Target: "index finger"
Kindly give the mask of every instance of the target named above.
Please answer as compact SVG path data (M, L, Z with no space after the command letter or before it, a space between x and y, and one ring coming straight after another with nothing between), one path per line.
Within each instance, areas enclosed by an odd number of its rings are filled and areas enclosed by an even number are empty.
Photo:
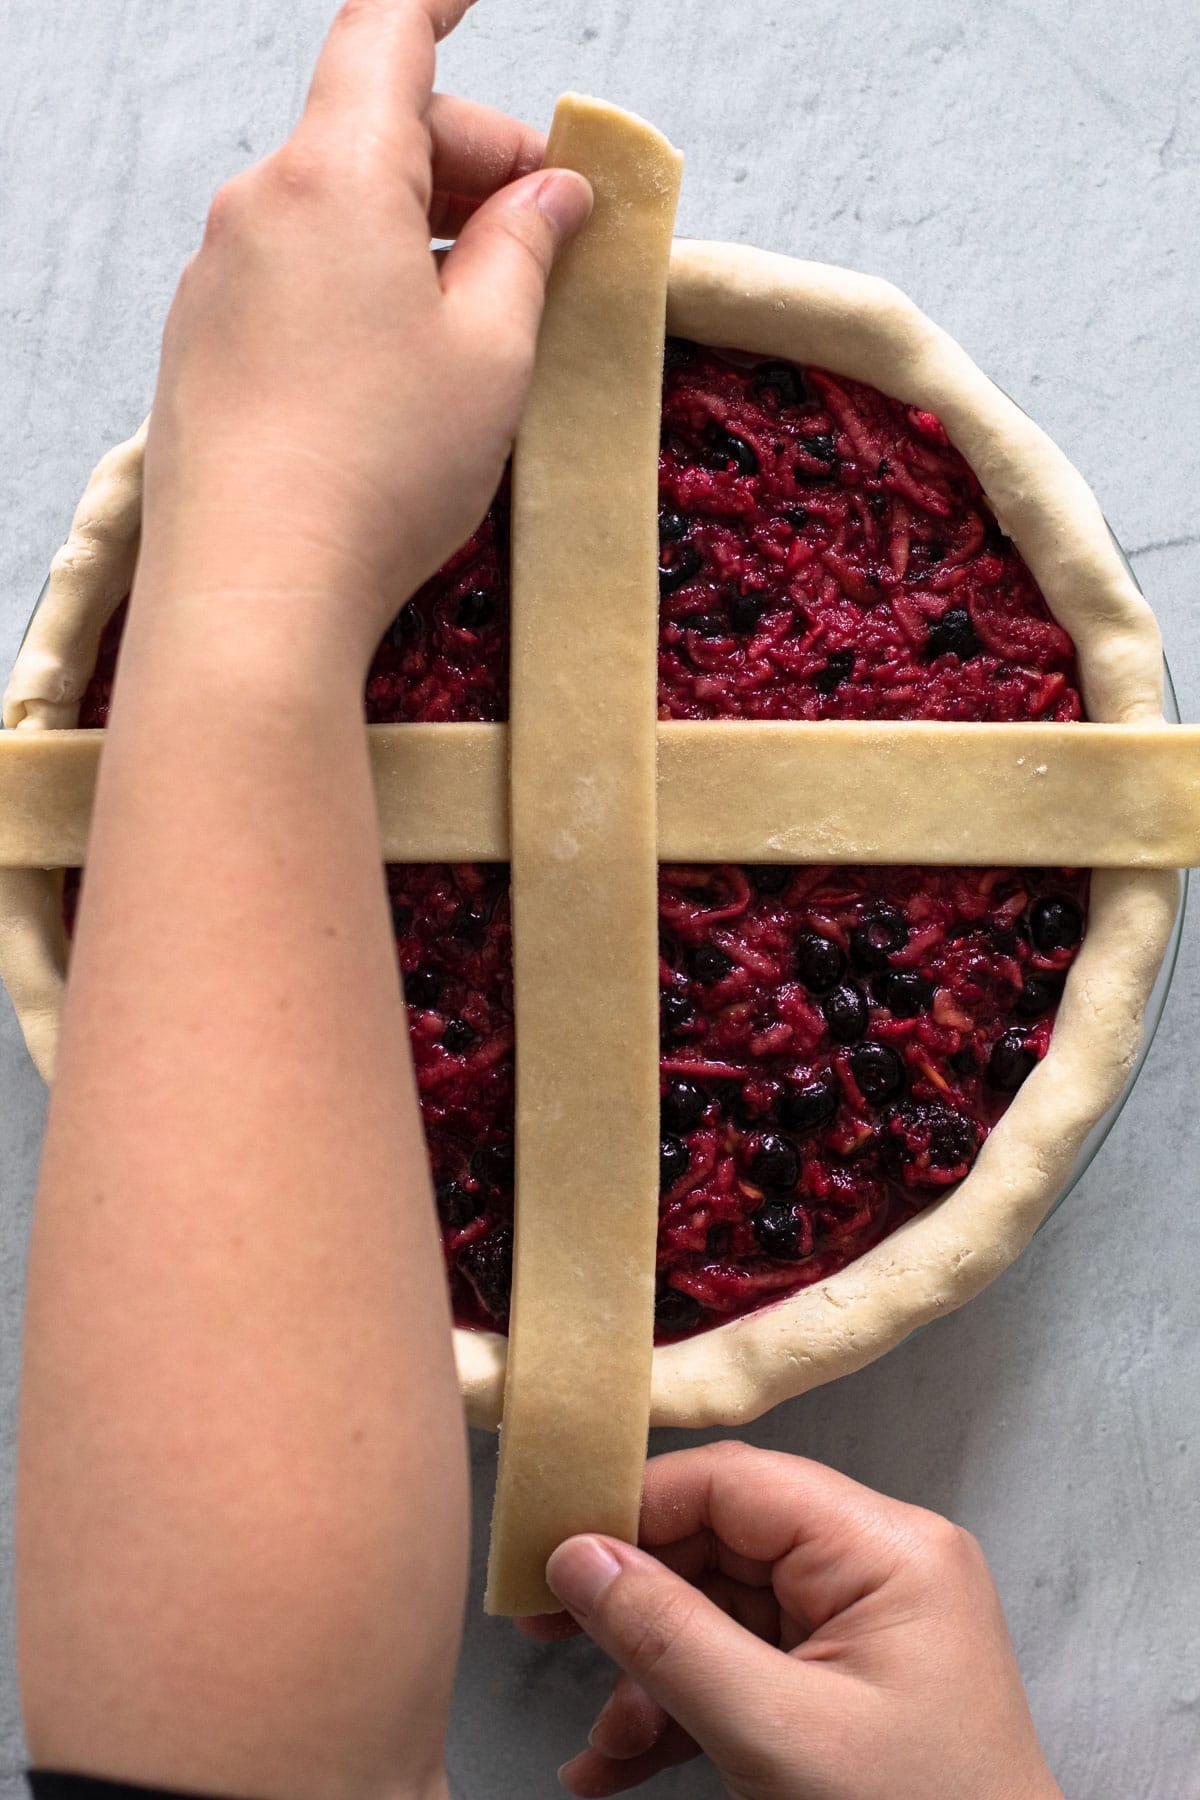
M424 116L432 95L437 43L455 28L475 0L346 0L334 20L318 58L300 128L305 135L336 131L340 139L348 132L365 141L389 140Z
M759 1450L733 1440L657 1457L647 1465L639 1541L650 1551L710 1532L740 1558L771 1566L779 1598L812 1630L885 1583L902 1563L918 1509L876 1493L836 1471L803 1458Z
M546 146L545 135L521 121L485 105L443 93L433 93L425 116L431 139L433 187L436 193L478 201L541 167Z

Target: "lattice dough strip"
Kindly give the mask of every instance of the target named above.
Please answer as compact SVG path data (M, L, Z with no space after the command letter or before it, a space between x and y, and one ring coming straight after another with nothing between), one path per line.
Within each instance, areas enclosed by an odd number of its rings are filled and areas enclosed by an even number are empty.
M1200 863L1200 727L1155 725L714 721L657 724L658 859L673 862L803 862L998 865L1049 864L1101 868L1183 868ZM407 724L368 727L384 861L508 861L510 854L507 726L485 724ZM0 735L0 867L50 868L79 865L84 857L103 731L30 731Z

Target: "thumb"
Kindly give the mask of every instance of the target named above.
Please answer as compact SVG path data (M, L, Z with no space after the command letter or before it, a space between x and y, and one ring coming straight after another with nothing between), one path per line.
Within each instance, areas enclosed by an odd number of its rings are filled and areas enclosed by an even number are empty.
M697 1589L650 1556L614 1539L579 1535L567 1540L550 1558L545 1572L549 1586L586 1632L617 1663L632 1676L717 1763L748 1768L761 1760L765 1721L770 1715L770 1698L786 1675L798 1673L792 1661L739 1625Z
M489 331L511 332L513 341L506 347L524 361L531 361L543 307L546 281L559 249L581 228L592 208L592 190L585 177L571 170L554 169L537 171L496 191L471 215L442 264L440 278L445 297L469 309L477 306L489 322Z

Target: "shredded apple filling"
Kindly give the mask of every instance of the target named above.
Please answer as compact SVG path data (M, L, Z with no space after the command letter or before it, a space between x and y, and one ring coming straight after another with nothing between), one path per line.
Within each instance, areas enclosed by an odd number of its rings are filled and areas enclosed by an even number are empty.
M1062 983L1085 929L1087 872L1070 870L716 865L660 868L661 1134L657 1328L662 1340L715 1324L833 1274L967 1174L989 1130L1048 1046ZM1072 720L1082 716L1074 649L936 418L841 376L669 340L664 388L660 483L659 717ZM390 865L387 877L449 1277L460 1324L505 1328L512 1258L514 1046L508 869L498 866ZM478 531L401 612L375 657L365 692L370 722L499 720L508 716L508 483ZM122 617L108 628L79 723L105 723ZM77 881L67 881L67 921L73 917Z

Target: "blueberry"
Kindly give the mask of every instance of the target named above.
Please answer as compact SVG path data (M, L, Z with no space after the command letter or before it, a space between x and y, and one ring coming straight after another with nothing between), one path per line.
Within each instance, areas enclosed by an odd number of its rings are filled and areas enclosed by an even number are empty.
M666 993L660 997L660 1020L663 1033L669 1035L677 1033L687 1025L692 1016L692 1010L689 1002L684 996L673 993Z
M761 1135L752 1149L748 1164L749 1174L756 1185L769 1190L783 1190L794 1189L799 1178L799 1157L795 1146L788 1138L769 1132Z
M839 1105L839 1091L835 1083L826 1077L801 1086L786 1086L775 1103L775 1111L780 1123L788 1129L798 1133L813 1131L834 1117Z
M1026 975L1015 1009L1018 1015L1024 1018L1034 1018L1046 1012L1059 1001L1062 990L1062 983L1051 976L1031 972Z
M787 522L793 526L797 531L802 530L809 522L811 515L809 509L797 506L785 509L783 515Z
M801 446L810 458L827 466L828 471L838 460L836 437L833 433L821 433L801 438ZM798 466L796 473L799 480L812 480L812 474Z
M805 404L812 397L802 371L789 363L781 361L768 361L758 365L753 372L751 384L753 393L762 403L768 394L774 394L779 408L793 408Z
M877 977L873 984L874 996L879 1005L887 1007L897 1018L913 1018L928 1010L934 999L935 985L932 980L914 971L901 970L888 972Z
M762 609L760 601L752 595L738 595L731 602L729 612L731 626L736 633L747 636L756 629L759 623Z
M693 579L703 567L703 558L692 544L684 544L670 565L659 564L659 587L661 595L673 593Z
M865 973L879 972L888 968L889 956L905 947L909 938L908 926L898 909L891 907L881 907L852 929L849 938L851 960L855 968Z
M683 515L672 509L665 508L659 511L658 526L660 539L666 541L677 541L686 536L689 529L689 520Z
M426 630L426 621L420 610L411 600L395 618L388 630L388 639L391 645L398 650L402 650L411 644L420 640Z
M671 1131L687 1133L699 1124L708 1105L708 1095L695 1083L681 1079L672 1079L661 1101L661 1117L663 1125Z
M924 647L925 660L931 661L943 655L952 654L964 661L981 653L982 646L975 632L970 613L964 608L950 608L930 628Z
M694 631L699 635L708 638L726 637L730 635L729 623L722 614L713 612L693 615L682 621L686 629Z
M477 1040L477 1034L466 1021L458 1017L452 1017L447 1021L442 1034L442 1044L447 1051L454 1054L465 1053Z
M470 591L459 600L455 617L456 627L474 632L492 622L495 612L494 598L487 590L476 589Z
M408 1003L422 1010L432 1009L436 1005L442 990L444 978L440 973L423 965L403 978L405 995Z
M726 1080L715 1084L713 1092L722 1115L743 1129L757 1125L760 1121L760 1116L750 1110L746 1102L741 1080Z
M923 1109L928 1119L930 1164L934 1167L943 1170L952 1170L974 1159L979 1143L979 1129L972 1119L940 1103L932 1103Z
M850 650L841 650L830 655L823 667L817 670L810 678L812 686L822 695L829 695L852 674L854 665L854 653Z
M478 1214L477 1204L460 1181L449 1179L436 1184L435 1199L439 1218L449 1229L459 1229L472 1221Z
M987 1077L989 1084L1001 1092L1013 1093L1018 1089L1035 1066L1038 1059L1035 1053L1027 1047L1022 1035L1017 1031L1009 1031L996 1041L992 1049L988 1064Z
M789 884L791 877L791 868L787 865L774 865L748 865L746 873L759 893L768 895L782 893Z
M482 942L487 922L486 910L476 902L466 902L458 908L451 926L455 937L464 943L477 945Z
M512 1277L513 1234L511 1225L501 1224L486 1235L468 1245L458 1255L458 1266L461 1273L470 1282L482 1307L496 1325L503 1328L508 1322Z
M846 957L837 945L815 933L805 933L797 939L795 947L795 967L798 978L811 993L818 996L830 993L838 986L846 970Z
M961 1076L969 1076L976 1072L978 1065L978 1060L975 1050L969 1046L964 1046L950 1054L947 1058L947 1064L952 1072Z
M905 1065L899 1054L891 1046L866 1041L856 1046L850 1054L850 1064L854 1079L865 1100L872 1105L878 1105L893 1098L905 1086Z
M514 1178L515 1156L514 1144L509 1140L503 1140L476 1150L471 1158L471 1169L477 1178L499 1192L511 1191Z
M793 1204L781 1201L771 1201L766 1203L751 1216L750 1222L760 1249L768 1256L778 1260L798 1261L811 1252L811 1230L803 1213Z
M705 459L708 466L714 469L749 476L758 474L760 465L758 455L752 446L744 439L719 427L711 433L706 446Z
M679 1138L665 1132L660 1139L660 1186L665 1189L669 1187L688 1171L690 1164L690 1154L686 1145Z
M671 369L693 363L697 357L697 346L691 341L676 337L669 337L666 341L664 356L664 367Z
M846 983L835 990L824 1002L823 1008L828 1030L832 1038L840 1044L850 1044L863 1037L868 1026L869 1010L867 999L860 989L851 983Z
M692 1329L699 1323L703 1313L702 1305L691 1296L674 1287L667 1286L660 1291L656 1299L655 1310L655 1330L665 1334L679 1333Z
M927 1156L930 1168L947 1174L972 1161L978 1148L979 1130L972 1119L939 1102L911 1104L900 1108L892 1114L881 1149L885 1163L895 1172Z
M708 943L697 946L688 952L687 961L689 971L693 978L704 985L712 985L724 978L733 967L732 960L717 946Z
M1082 911L1074 901L1064 897L1046 897L1036 901L1029 912L1029 932L1035 948L1044 956L1071 949L1079 943L1083 933Z

